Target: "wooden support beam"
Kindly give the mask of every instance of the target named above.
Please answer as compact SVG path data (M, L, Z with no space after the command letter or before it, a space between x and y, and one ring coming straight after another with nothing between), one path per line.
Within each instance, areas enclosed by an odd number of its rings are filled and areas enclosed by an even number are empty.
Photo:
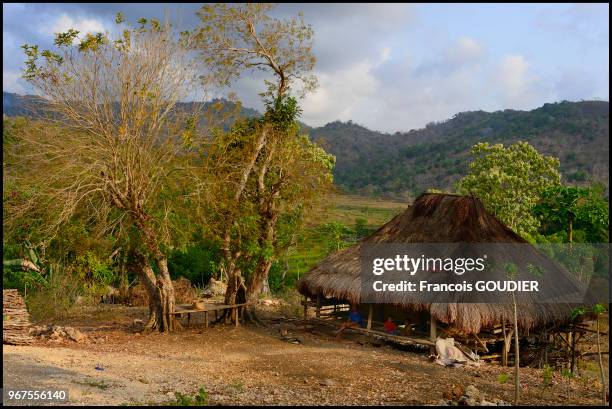
M456 341L455 342L455 347L456 347L469 359L473 361L478 361L475 357L477 354L471 350L467 347Z
M430 315L430 341L434 344L431 348L430 346L430 351L431 355L435 355L436 354L436 350L435 345L437 338L437 323L435 317L434 317Z
M374 330L368 330L363 328L355 327L349 327L345 329L348 332L355 332L370 335L384 339L391 340L398 343L403 344L415 344L419 345L432 346L435 348L435 343L434 343L427 339L424 339L399 335L392 335L385 332ZM311 318L312 321L331 327L337 328L342 324L319 318Z
M506 366L508 365L508 354L509 354L512 343L511 344L513 333L514 333L514 329L510 329L508 332L506 337L504 337L503 356L502 354L503 361L505 358Z
M477 334L474 334L475 339L480 343L486 353L489 353L489 351L486 345L486 342L484 342L479 338Z
M437 339L437 322L435 318L433 317L431 317L430 322L430 340L435 343Z
M371 330L372 323L373 309L373 305L371 304L369 304L368 315L367 325L367 329L368 331Z

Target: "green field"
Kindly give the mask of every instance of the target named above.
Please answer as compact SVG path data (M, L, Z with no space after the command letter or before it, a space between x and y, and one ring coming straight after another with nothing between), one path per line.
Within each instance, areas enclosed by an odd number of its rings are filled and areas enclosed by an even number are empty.
M334 251L349 246L384 224L407 207L407 203L380 200L364 197L334 194L326 198L322 207L314 211L309 219L305 221L304 231L296 239L295 244L290 247L280 261L279 270L276 274L285 273L284 284L289 287L318 262ZM271 275L271 283L279 278Z

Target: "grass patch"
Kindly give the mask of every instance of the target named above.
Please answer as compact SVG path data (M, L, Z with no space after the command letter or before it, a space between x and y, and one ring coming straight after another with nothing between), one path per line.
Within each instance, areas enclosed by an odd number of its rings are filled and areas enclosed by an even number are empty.
M201 387L196 394L190 395L183 394L179 392L175 392L176 400L175 402L171 402L166 405L171 406L207 406L209 398L207 393L205 389Z
M241 380L237 379L235 381L234 379L230 385L230 387L234 388L237 392L244 392L245 388L245 386L243 382Z
M102 380L97 381L95 380L87 380L85 381L74 381L74 384L75 383L86 386L97 388L104 390L105 390L111 387L111 385Z
M374 231L398 214L406 209L408 203L378 200L354 196L332 195L324 201L325 206L312 212L309 218L305 222L305 227L300 233L295 242L278 261L280 265L279 271L285 271L282 283L285 288L294 288L296 283L300 278L320 261L335 251L352 245L365 236Z

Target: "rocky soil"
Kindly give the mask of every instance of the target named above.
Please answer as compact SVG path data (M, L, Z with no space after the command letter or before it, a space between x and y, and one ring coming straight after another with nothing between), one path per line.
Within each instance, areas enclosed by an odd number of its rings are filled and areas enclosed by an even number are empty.
M513 401L512 369L492 365L458 368L445 368L430 362L425 354L397 350L387 346L372 346L357 339L337 339L323 328L305 326L298 321L268 320L268 327L216 325L204 331L197 321L191 328L172 335L142 335L133 331L146 312L143 308L103 307L107 310L84 311L79 317L58 322L46 333L59 336L37 336L34 344L29 346L3 346L4 388L68 388L72 405L159 404L174 401L176 392L192 395L202 387L207 391L209 404L258 405L327 405L331 404L346 405L371 404L376 405L428 405L505 404ZM555 373L549 386L544 385L541 369L521 369L521 403L531 405L598 404L599 382L593 377L566 379ZM66 332L66 326L78 330L82 335L77 342Z

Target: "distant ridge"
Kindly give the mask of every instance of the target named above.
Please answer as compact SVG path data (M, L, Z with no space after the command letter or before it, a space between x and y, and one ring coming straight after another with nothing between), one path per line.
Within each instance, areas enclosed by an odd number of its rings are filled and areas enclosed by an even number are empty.
M373 131L351 121L346 122L334 121L316 129L303 124L303 130L337 157L335 176L336 183L348 192L396 198L413 198L427 188L451 190L460 176L466 174L470 147L478 142L502 143L506 145L522 140L527 141L542 153L558 157L561 162L561 170L565 181L576 184L601 182L608 186L609 168L609 101L588 101L572 102L564 101L557 103L549 103L530 111L508 110L492 112L478 111L462 112L447 120L428 124L425 128L392 134ZM8 116L29 115L25 104L37 105L36 97L3 92L3 113ZM242 107L242 115L251 117L259 114L256 110Z

